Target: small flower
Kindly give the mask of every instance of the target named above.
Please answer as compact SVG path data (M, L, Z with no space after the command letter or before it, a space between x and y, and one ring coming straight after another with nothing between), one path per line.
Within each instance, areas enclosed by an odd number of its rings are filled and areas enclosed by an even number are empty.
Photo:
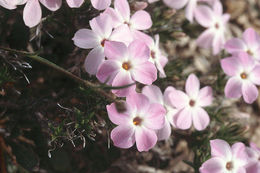
M257 98L258 94L258 90L256 86L254 85L260 85L260 65L256 64L254 60L246 53L244 52L240 52L237 57L231 57L225 58L221 60L221 66L224 71L230 78L227 82L225 88L225 93L226 97L231 98L240 98L242 94L245 101L245 102L250 104L254 102Z
M187 80L185 87L186 93L183 92L179 90L172 91L169 97L173 105L178 109L178 113L174 116L174 122L177 127L177 128L184 129L188 129L192 126L192 121L195 128L195 129L200 130L204 130L208 125L210 121L210 119L208 113L201 107L209 106L212 102L213 97L212 94L212 88L207 86L203 88L200 91L200 83L197 77L193 74L190 74Z
M250 28L249 28L243 33L243 37L242 39L236 38L234 38L230 40L225 43L225 49L230 53L233 55L236 55L241 52L245 52L247 53L255 59L255 60L260 61L260 37L254 29Z
M171 124L175 127L173 120L174 115L177 113L177 109L172 105L169 99L169 96L172 91L176 89L172 87L167 87L163 95L160 89L160 88L154 85L148 85L150 86L145 86L142 90L142 94L143 94L148 97L151 103L157 103L161 105L165 108L166 112L164 116L165 118L165 123L162 129L160 129L156 131L158 139L159 140L165 140L169 138L171 133L171 128L170 124Z
M246 166L246 169L247 173L259 173L260 171L260 148L257 147L254 143L250 143L250 147L248 147L246 148L246 152L248 156L250 161L249 162Z
M223 14L223 9L222 5L219 1L215 1L213 5L213 9L212 10L209 6L203 5L199 5L196 9L195 13L195 17L198 23L207 29L201 34L197 40L197 43L199 47L206 48L213 47L213 54L215 55L219 53L223 48L225 41L225 36L227 28L226 27L228 21L231 15L227 14Z
M136 81L140 82L140 83L149 85L153 83L157 78L157 72L156 68L153 63L149 62L149 57L150 53L149 49L144 42L138 40L134 40L128 47L124 44L120 42L116 42L110 41L106 42L105 47L105 54L108 60L104 61L100 67L96 77L102 82L107 82L108 84L112 84L112 86L122 86L134 83ZM113 90L113 93L120 97L126 97L129 93L134 92L135 85L132 86L127 88L117 90Z
M164 3L168 6L174 9L180 9L184 7L186 4L187 6L185 12L186 18L191 22L193 22L194 14L197 7L197 3L200 2L210 2L213 0L163 0ZM151 1L154 2L156 1Z
M244 148L246 148L244 144L240 142L233 144L231 148L229 145L226 141L218 139L216 139L210 141L211 150L211 154L212 158L203 163L201 167L200 168L200 172L203 173L245 173L246 171L244 166L248 163L248 158Z
M113 20L113 25L115 28L123 24L127 24L131 30L144 30L149 29L152 25L152 21L150 15L150 14L143 10L140 10L136 12L131 16L130 15L130 8L128 3L127 0L115 0L114 5L114 9L112 8L107 8L105 12L106 14L110 15Z
M108 40L125 42L126 43L132 41L132 37L131 33L129 29L126 25L123 25L118 28L112 32L111 17L106 14L101 13L98 17L92 19L89 23L92 30L88 29L81 29L76 32L72 40L73 40L75 45L81 48L85 49L89 49L93 48L86 57L84 65L85 69L90 75L94 75L96 74L99 67L105 59L104 48L105 44Z
M93 7L99 10L103 10L109 7L111 3L111 0L91 0L91 3Z
M68 7L75 8L79 8L84 2L84 0L66 0L68 5L70 6Z
M135 93L126 97L126 102L124 102L126 110L127 111L121 112L118 111L115 103L107 106L107 110L109 118L112 122L118 126L112 130L111 134L111 138L115 146L122 148L129 148L133 146L135 142L137 147L138 151L147 151L153 147L157 143L157 138L156 134L154 130L157 130L163 127L164 123L164 119L165 109L159 104L154 103L150 103L148 98L144 95Z

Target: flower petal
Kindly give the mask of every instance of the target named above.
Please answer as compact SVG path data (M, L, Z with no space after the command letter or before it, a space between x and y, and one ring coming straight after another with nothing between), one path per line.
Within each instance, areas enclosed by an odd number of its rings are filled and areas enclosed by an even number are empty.
M163 99L165 104L168 105L172 107L174 107L174 104L173 106L170 100L170 93L172 93L172 91L175 91L175 88L171 86L168 86L165 90L163 95Z
M260 65L256 65L254 69L251 71L250 75L250 79L254 84L259 85L260 85Z
M199 170L200 172L201 173L218 173L225 172L225 163L226 165L225 161L218 157L213 157L215 158L212 158L203 163Z
M42 14L41 8L38 0L28 0L25 6L23 13L23 19L25 23L25 25L31 28L39 24L41 20Z
M242 64L243 69L249 72L254 68L255 64L255 63L254 59L245 52L240 52L238 55L238 61L239 59L241 66Z
M59 9L60 8L62 4L62 0L39 0L45 7L52 11L55 11Z
M199 93L200 86L200 82L196 75L192 74L191 73L188 77L188 79L186 81L185 88L186 92L191 98L196 99Z
M208 29L206 30L200 35L196 41L197 45L203 48L210 48L212 45L215 33L214 32L212 29Z
M225 40L224 35L223 33L218 33L216 34L215 34L212 45L213 47L213 54L216 55L223 49L224 44Z
M212 88L208 86L207 86L203 88L199 91L198 100L197 98L199 106L204 107L204 106L208 106L212 104L213 96Z
M236 77L233 77L229 79L226 84L225 89L225 93L226 97L231 98L237 98L241 97L242 93L242 81Z
M120 42L110 41L106 41L104 48L104 51L105 55L107 58L112 60L112 59L120 61L120 60L124 59L127 55L127 48L125 44Z
M109 39L109 40L114 41L122 42L127 45L128 45L133 41L133 37L132 33L129 28L126 24L124 24L114 29Z
M192 23L193 21L194 15L197 5L197 1L189 1L185 10L185 15L188 20Z
M245 148L246 149L245 145L241 142L236 142L238 143L233 144L231 148L232 152L233 158L236 158L236 160L240 160L241 167L246 165L248 162L248 157L246 153L246 152Z
M137 30L144 30L148 29L152 26L152 22L150 14L145 11L141 10L140 10L136 12L135 12L131 18L130 21L131 27Z
M243 38L250 49L250 47L259 47L260 42L260 38L257 32L252 28L248 28L243 34Z
M192 113L192 116L193 122L195 129L199 130L199 131L203 130L209 125L210 119L208 113L203 109L199 107L200 108L196 108Z
M91 30L87 29L81 29L77 31L72 39L73 40L75 45L81 48L87 49L94 48L100 45L99 41L98 43L98 38L96 34Z
M122 148L128 148L132 147L135 142L135 132L133 128L134 127L129 126L121 125L119 126L118 126L111 131L111 138L115 146Z
M66 0L68 5L70 6L68 7L75 8L79 8L84 2L84 0Z
M182 8L187 4L188 0L163 0L164 3L168 6L175 9L181 9Z
M205 5L201 5L197 6L197 7L195 11L195 17L198 23L204 27L208 28L208 27L212 26L214 21L213 19L215 18L214 15L215 15L210 7Z
M228 52L232 54L237 53L242 51L246 51L247 50L247 46L245 45L244 41L238 38L234 38L232 39L227 41L224 46L227 51Z
M110 36L112 32L113 26L111 25L112 21L111 17L107 14L101 13L100 15L94 18L89 22L92 30L103 39L108 39Z
M257 87L252 83L250 82L246 82L242 84L242 91L243 97L246 103L250 104L254 102L257 99L258 95L258 91Z
M115 77L119 71L121 67L120 67L119 63L115 62L117 61L111 60L107 60L103 62L100 67L98 71L96 76L98 79L98 80L102 82L102 83L107 82L107 84L111 84Z
M148 97L151 103L158 103L163 105L164 104L163 95L159 87L158 87L154 85L148 85L150 86L146 86L142 89L142 93Z
M138 93L134 93L132 94L127 96L126 98L126 102L129 106L130 104L133 110L134 109L136 108L138 112L146 114L147 111L150 105L150 101L149 101L148 97L143 94Z
M238 58L236 57L227 57L229 58L225 58L221 60L221 66L223 70L227 75L232 76L238 75L240 73L241 65L239 62Z
M216 139L214 140L210 140L211 152L211 156L214 157L219 157L226 160L231 160L232 158L232 153L230 145L225 141L220 139Z
M192 113L191 109L187 108L185 108L181 110L174 116L174 122L177 128L179 128L183 130L189 129L191 127L192 123Z
M165 122L165 117L166 111L164 107L160 104L154 103L150 105L148 109L145 113L145 117L144 126L150 129L154 129L157 130L162 128Z
M103 10L109 7L111 3L111 0L91 0L91 3L94 8L99 10Z
M121 16L122 16L123 20L128 21L129 21L130 17L130 8L128 3L127 0L115 0L114 5L115 9L118 11Z
M148 61L148 60L150 56L150 50L147 45L143 41L139 40L136 40L134 41L130 44L128 48L131 59L133 59L133 63L136 64L142 63Z
M128 122L132 120L131 119L130 115L127 114L127 111L121 112L119 112L115 103L113 103L111 104L106 106L109 118L114 124L119 125L125 125L130 123ZM124 102L125 107L127 108L127 107Z
M166 120L165 119L165 123L163 127L163 128L157 131L156 132L158 139L159 140L165 140L169 139L169 138L171 134L171 128L170 123Z
M173 90L169 95L169 99L172 105L178 109L182 109L183 108L189 104L189 97L183 92L179 90Z
M95 47L97 48L92 49L87 56L85 60L84 65L86 72L87 72L91 75L96 75L97 72L99 67L103 62L105 59L104 51L102 47Z
M157 141L157 137L155 132L152 130L148 129L144 127L140 128L136 128L135 135L137 148L139 152L146 151L150 150L155 145Z

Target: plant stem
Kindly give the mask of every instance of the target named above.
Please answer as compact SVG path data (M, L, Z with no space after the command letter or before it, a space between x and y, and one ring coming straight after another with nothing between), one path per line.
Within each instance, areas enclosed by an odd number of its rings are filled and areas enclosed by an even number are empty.
M100 86L85 80L84 80L68 71L61 67L40 56L39 56L34 53L32 53L24 51L14 50L16 49L5 48L0 46L0 49L6 51L23 55L40 63L48 66L57 71L58 71L66 76L83 85L86 87L90 88L97 92L110 101L113 102L117 101L115 95L111 95L102 89L101 88ZM118 88L120 88L119 86Z

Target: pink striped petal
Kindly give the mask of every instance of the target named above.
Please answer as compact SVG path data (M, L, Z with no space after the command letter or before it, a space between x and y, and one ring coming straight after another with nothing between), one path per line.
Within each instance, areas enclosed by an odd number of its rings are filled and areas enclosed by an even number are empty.
M133 63L136 64L140 64L145 62L149 59L150 55L150 50L147 45L143 41L139 40L136 40L134 41L130 44L128 48L131 59L133 59Z
M248 157L245 151L246 147L245 146L242 142L238 142L234 144L233 144L231 148L233 157L236 158L236 159L242 161L240 162L241 166L240 164L241 168L243 166L245 166L246 162L247 164L248 158Z
M231 77L233 78L230 78L226 84L225 89L225 93L226 97L231 98L237 98L241 97L242 93L242 81L236 77Z
M212 158L203 163L203 164L200 168L200 170L199 168L200 173L222 173L222 172L224 173L226 169L225 167L226 163L225 161L218 157L213 157L215 158Z
M144 30L148 29L152 26L152 22L150 14L145 11L141 10L140 10L133 14L133 15L130 20L131 26L133 28L137 30Z
M111 3L111 0L91 0L91 3L94 8L99 10L103 10L109 7Z
M196 99L199 93L200 85L199 79L198 79L196 75L192 74L191 73L188 77L188 79L186 81L185 88L187 95L189 95L191 98Z
M81 48L86 49L94 48L100 45L98 38L98 37L92 30L86 29L81 29L77 31L72 39L73 40L75 45Z
M23 15L23 19L25 23L25 25L31 28L39 24L41 20L42 14L41 8L38 0L28 0L24 8Z
M107 82L107 84L111 84L115 77L119 71L121 67L119 65L116 61L111 60L107 60L103 62L100 67L98 71L96 76L98 79L98 80L102 82L102 83Z
M207 86L203 88L199 91L198 97L197 101L198 99L198 102L199 106L203 107L208 106L212 104L213 96L212 88L208 86Z
M187 4L188 0L163 0L164 3L168 6L175 9L181 9L182 8Z
M137 148L139 152L146 151L150 150L155 145L157 141L157 137L155 132L152 130L148 129L144 127L140 128L136 128L135 135Z
M120 61L120 60L125 58L127 55L127 48L125 44L120 42L111 41L107 41L105 44L104 49L105 56L109 59L117 60Z
M177 128L179 128L183 130L189 129L191 127L192 123L192 113L191 109L187 108L185 108L181 110L174 116L174 123L175 123Z
M131 115L130 117L127 113L126 115L126 111L121 113L122 112L118 112L117 108L115 103L110 104L112 105L108 105L106 106L109 118L114 124L119 125L125 125L129 124L129 121L131 121Z
M240 65L239 61L237 57L227 57L229 58L225 58L221 60L221 66L223 70L227 75L232 76L239 75L241 67L241 63Z
M139 82L143 84L150 85L157 79L157 72L156 68L153 63L149 62L146 62L135 66L131 73L131 75L134 80Z
M75 8L79 8L84 2L84 0L66 0L68 5L70 6L68 7Z
M85 70L91 75L95 75L97 72L99 67L103 62L105 59L104 51L102 47L98 47L93 49L92 49L87 56L84 63Z
M45 7L52 11L55 11L59 9L60 8L62 4L62 0L39 0Z
M257 99L258 95L258 91L257 87L252 83L250 82L246 82L242 84L242 91L243 97L246 103L251 104Z
M211 152L211 156L214 157L219 157L226 160L231 160L232 158L232 153L230 145L225 141L220 139L216 139L214 140L210 140Z
M197 109L193 111L192 114L193 123L195 128L196 129L200 131L205 129L209 124L210 120L208 113L203 109L199 107L200 108L195 108Z
M135 132L133 128L134 127L123 125L119 125L121 126L118 126L111 131L111 138L115 146L119 147L120 148L129 148L133 146L135 142Z

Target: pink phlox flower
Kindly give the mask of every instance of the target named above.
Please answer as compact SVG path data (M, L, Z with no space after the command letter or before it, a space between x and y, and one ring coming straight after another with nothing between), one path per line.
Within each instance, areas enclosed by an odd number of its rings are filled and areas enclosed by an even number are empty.
M115 28L123 24L127 24L131 30L144 30L148 29L152 26L152 22L150 14L143 10L140 10L136 12L131 16L130 15L130 8L128 3L127 0L115 0L114 3L114 9L112 8L107 8L105 11L106 14L108 14L112 17L113 25Z
M111 0L91 0L91 3L94 8L99 10L103 10L109 7L111 3Z
M255 59L255 60L260 61L260 37L257 32L253 29L251 28L249 28L244 31L242 39L237 38L233 38L233 39L227 41L224 46L227 51L228 52L233 55L236 55L241 52L245 52L247 53Z
M114 86L122 86L130 84L135 83L135 81L148 85L152 84L157 78L157 71L155 65L149 61L149 57L150 53L149 49L145 43L139 40L135 40L127 47L124 43L111 41L107 41L105 45L105 53L107 60L103 62L99 69L97 74L97 78L102 82L106 82ZM133 86L122 89L116 90L111 91L120 97L124 97L135 91L135 85L131 85Z
M196 8L195 13L195 17L198 23L204 27L207 28L199 37L196 42L197 42L197 45L203 48L208 48L212 47L213 49L213 54L215 55L217 54L223 49L226 37L225 37L227 30L227 22L229 21L230 15L228 14L223 14L223 9L222 5L219 1L215 1L213 5L213 9L208 6L204 5L200 5Z
M260 65L256 63L255 62L247 53L243 52L242 52L237 55L237 57L231 57L225 58L221 60L221 66L224 72L230 77L227 82L225 88L225 93L226 97L231 98L240 98L243 94L243 100L244 98L245 102L250 104L254 102L257 98L258 94L258 90L256 86L254 85L260 85Z
M127 43L131 42L133 38L129 29L126 25L123 25L117 28L116 30L112 31L111 18L106 14L103 13L98 16L97 17L92 19L89 23L90 23L91 30L89 29L81 29L76 32L72 40L73 40L75 45L81 48L86 49L92 49L87 56L85 60L84 66L86 71L91 75L95 75L97 72L100 65L105 59L104 48L106 41L110 40L113 41L118 41L122 42Z
M163 95L160 89L160 88L154 85L148 85L150 86L145 86L142 90L142 94L146 95L149 99L151 103L157 103L161 105L165 108L166 111L165 116L165 123L162 129L160 129L156 131L158 139L159 140L165 140L169 138L171 134L171 128L170 124L172 124L174 128L175 126L173 119L174 115L177 113L177 109L174 107L170 101L169 96L172 91L176 89L170 86L166 88L164 93Z
M66 0L69 7L74 8L79 8L84 2L84 0ZM90 1L92 2L94 0Z
M248 157L245 151L246 148L244 144L240 142L238 142L234 144L230 147L230 145L225 141L220 139L210 140L211 152L211 154L212 158L203 163L201 167L200 168L200 172L203 173L246 173L245 166L247 165L248 161Z
M109 118L112 122L118 126L112 130L111 134L111 138L115 146L122 148L129 148L136 144L138 151L147 151L151 149L155 145L157 141L157 137L155 131L162 128L164 124L164 120L165 110L163 106L159 104L155 103L150 103L148 98L144 95L135 93L126 97L126 101L124 103L125 110L119 110L114 102L110 105L107 105L107 110Z
M165 78L166 76L164 69L168 61L168 58L165 56L163 54L160 48L159 43L159 36L157 33L155 36L155 41L153 38L146 34L140 31L136 31L134 35L133 34L134 39L139 39L145 42L149 48L150 50L150 58L149 60L153 63L154 63L157 68L159 72L159 77L161 78Z
M163 0L164 3L168 6L174 9L178 9L176 10L183 8L185 6L186 6L185 13L186 18L191 22L193 22L194 14L197 7L198 2L210 2L214 0Z
M208 86L204 87L205 88L200 89L200 83L198 79L194 74L190 74L186 82L185 86L186 94L182 91L178 90L172 91L169 98L174 106L178 109L178 113L174 116L174 122L177 128L184 129L189 129L191 126L193 121L194 128L198 130L204 130L208 125L210 121L209 115L208 114L203 108L203 107L208 106L212 103L213 98L212 93L212 88Z
M247 173L259 173L260 171L260 148L257 147L254 143L250 143L250 147L247 147L246 150L247 153L250 161L249 162L246 166L246 169Z

